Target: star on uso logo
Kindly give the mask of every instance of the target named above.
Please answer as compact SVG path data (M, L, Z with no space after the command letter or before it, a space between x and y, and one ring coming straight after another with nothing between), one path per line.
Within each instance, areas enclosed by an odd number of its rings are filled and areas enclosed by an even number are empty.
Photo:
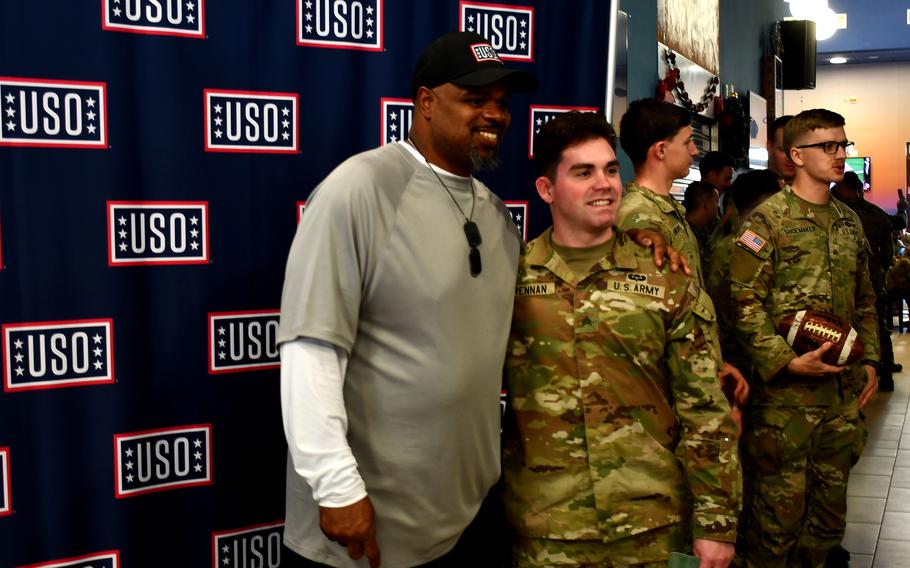
M523 240L527 241L527 221L528 201L504 201L504 203L507 207L512 218L521 235Z
M164 35L204 38L204 0L102 0L102 29L109 31L117 31L141 34Z
M147 493L201 485L212 484L211 455L212 426L208 424L182 426L114 435L115 497L123 498Z
M331 48L377 51L383 51L383 39L382 0L296 0L296 41L298 45Z
M212 533L212 568L279 568L281 561L281 546L285 523L277 522L268 524L256 525L233 530Z
M2 447L0 450L0 516L6 516L12 514L11 503L10 471L9 464L9 456L10 452L9 447Z
M4 363L4 390L8 392L114 383L113 338L113 324L111 319L86 319L61 321L2 324Z
M307 200L296 201L297 223L299 224L307 204Z
M205 150L215 152L282 153L297 153L299 140L298 123L299 94L287 93L204 89L205 135Z
M542 106L530 105L529 133L529 158L533 158L534 139L542 126L560 114L572 111L587 112L598 112L598 107L582 107Z
M0 77L0 104L2 119L0 127L0 145L34 147L107 148L106 83L6 77Z
M280 364L277 337L279 318L279 310L264 311L217 312L208 314L208 347L209 373L214 374L279 368Z
M18 568L120 568L120 554L119 550L110 550L108 551L94 553L86 555L55 560L24 566Z
M380 121L380 130L381 134L380 145L384 145L402 140L407 140L413 117L413 103L411 99L393 98L386 98L381 98Z
M155 202L107 201L108 259L109 266L125 266L155 264L176 265L209 263L208 233L208 202Z
M516 6L478 2L470 2L462 0L460 4L460 31L473 32L487 38L502 60L521 61L533 61L533 32L534 8L529 6Z

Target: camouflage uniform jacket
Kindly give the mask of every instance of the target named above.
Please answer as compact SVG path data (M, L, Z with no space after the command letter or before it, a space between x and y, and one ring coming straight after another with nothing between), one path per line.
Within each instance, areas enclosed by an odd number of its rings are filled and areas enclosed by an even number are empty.
M752 404L825 406L839 403L845 390L855 392L865 381L865 374L859 361L843 372L818 378L790 375L783 369L796 355L776 329L777 324L784 315L803 309L817 310L835 314L851 323L863 341L866 360L879 361L879 347L874 295L867 267L867 254L862 227L855 213L838 200L830 200L828 226L822 226L815 214L787 187L758 206L745 221L738 232L730 263L731 293L736 305L737 327L740 343L746 347L761 381L753 387Z
M695 538L735 541L741 482L735 427L717 378L718 363L706 338L706 328L715 317L710 306L699 302L698 289L688 277L655 267L648 251L631 242L625 234L616 230L614 247L580 283L550 244L551 229L530 243L520 263L512 327L506 359L506 378L512 404L504 423L503 462L507 519L519 535L531 538L612 541L671 524L691 525Z
M736 324L735 305L732 300L730 290L730 262L734 244L734 236L728 232L724 235L723 225L719 227L711 236L709 243L709 260L706 273L706 290L714 305L717 317L720 345L726 361L745 373L749 368L751 362L739 344L736 335ZM727 231L732 231L734 227L727 227Z
M632 182L627 185L625 194L622 199L616 223L617 227L622 230L635 229L654 229L662 233L667 239L669 244L683 255L693 272L700 287L704 287L698 238L685 218L685 207L674 198L660 195L645 187Z

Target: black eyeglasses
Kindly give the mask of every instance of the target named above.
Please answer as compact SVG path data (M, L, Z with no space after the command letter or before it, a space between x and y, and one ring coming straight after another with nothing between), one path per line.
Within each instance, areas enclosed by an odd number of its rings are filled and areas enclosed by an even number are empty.
M817 147L822 148L825 153L833 155L837 153L838 148L843 148L847 154L852 151L854 144L852 141L827 141L818 143L795 146L799 149Z
M466 236L467 242L470 247L469 258L470 274L474 277L478 276L481 272L482 268L480 252L478 248L482 242L482 238L478 227L476 223L472 221L467 221L464 225L464 231Z

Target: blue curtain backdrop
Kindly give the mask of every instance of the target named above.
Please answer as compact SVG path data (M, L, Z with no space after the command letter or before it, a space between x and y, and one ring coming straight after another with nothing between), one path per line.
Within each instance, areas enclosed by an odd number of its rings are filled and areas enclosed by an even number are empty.
M285 445L280 415L274 335L286 257L300 210L313 187L347 156L399 138L409 123L410 72L422 48L445 31L472 27L489 37L509 64L535 72L542 86L535 95L514 95L501 169L479 176L512 205L517 222L533 238L549 224L549 214L534 192L529 139L535 125L568 108L604 108L609 4L606 0L469 2L430 0L60 0L0 3L0 285L4 389L0 396L0 567L62 562L61 566L275 566L284 508Z

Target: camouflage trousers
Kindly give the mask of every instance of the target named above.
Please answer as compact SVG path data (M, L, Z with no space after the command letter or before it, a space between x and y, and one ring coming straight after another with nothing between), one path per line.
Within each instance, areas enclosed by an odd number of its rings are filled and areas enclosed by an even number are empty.
M513 544L513 567L518 568L566 567L585 568L666 568L670 551L690 552L692 543L687 529L682 525L670 525L652 530L630 537L608 543L589 540L568 540L516 538Z
M856 448L856 429L859 421L856 398L850 397L851 401L828 407L786 407L764 406L751 409L745 434L746 462L753 488L751 507L747 517L743 519L744 535L740 552L748 568L783 568L788 567L823 568L828 550L840 543L845 529L847 483L853 455Z

